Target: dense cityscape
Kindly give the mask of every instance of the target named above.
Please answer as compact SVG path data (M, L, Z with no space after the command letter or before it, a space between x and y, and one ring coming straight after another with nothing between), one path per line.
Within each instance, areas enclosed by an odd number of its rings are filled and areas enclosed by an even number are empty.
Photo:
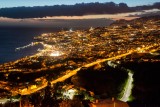
M43 48L37 50L37 54L31 56L27 56L21 59L11 62L0 65L0 91L1 89L0 98L0 104L11 104L16 107L16 105L20 105L23 107L39 107L47 105L47 107L51 105L55 104L55 107L65 107L64 105L72 101L77 104L77 106L82 107L86 104L91 107L95 104L97 100L104 99L111 99L110 102L114 101L118 104L124 104L124 107L128 107L128 103L125 103L133 100L143 102L143 103L149 99L143 99L143 98L132 95L132 91L133 85L133 75L139 71L134 72L134 63L151 63L160 64L160 16L154 16L152 17L147 17L136 19L129 21L123 20L119 20L106 27L91 28L87 30L72 30L56 32L52 33L45 33L41 35L34 38L37 41L25 46L16 48L15 51L20 51L25 48L30 47L37 45L42 45ZM116 86L112 86L117 90L108 89L107 85L104 89L106 88L105 92L100 94L99 90L101 86L97 85L93 88L89 84L93 83L88 83L80 76L82 76L81 72L86 72L87 70L90 74L85 78L93 78L92 72L97 72L102 73L97 75L103 75L103 71L104 72L117 72L111 78L115 79ZM69 95L66 92L71 91ZM83 96L82 100L80 95L84 95ZM160 87L157 86L157 91ZM116 88L119 86L123 88ZM158 82L154 84L158 85ZM114 97L117 100L113 100ZM107 84L110 85L112 82ZM96 87L98 89L93 89ZM135 68L138 69L138 66ZM102 81L96 82L98 83ZM21 102L25 101L25 103Z

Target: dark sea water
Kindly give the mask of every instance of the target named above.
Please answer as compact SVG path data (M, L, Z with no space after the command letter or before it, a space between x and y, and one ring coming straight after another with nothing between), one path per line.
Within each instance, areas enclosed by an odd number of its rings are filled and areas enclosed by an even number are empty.
M20 58L27 56L32 55L36 53L38 48L44 48L40 45L23 49L19 51L15 51L15 50L17 47L21 47L29 44L34 41L34 37L39 35L43 33L48 33L62 30L59 28L47 28L49 29L41 28L0 28L0 64L6 63L7 62L14 61Z
M18 26L19 27L5 27L1 25L0 26L0 64L11 61L14 61L20 58L27 56L32 55L36 53L38 48L42 48L40 46L36 46L21 50L22 51L16 51L14 50L18 47L21 47L29 44L34 41L33 39L34 37L43 33L47 33L59 31L63 29L64 30L69 30L71 27L73 30L82 29L87 29L91 27L102 27L110 25L113 21L114 20L106 19L91 19L87 20L67 20L67 23L66 20L61 20L59 21L63 24L56 24L47 28L45 26L41 26L35 25L34 29L33 26L27 27L26 26L22 27Z

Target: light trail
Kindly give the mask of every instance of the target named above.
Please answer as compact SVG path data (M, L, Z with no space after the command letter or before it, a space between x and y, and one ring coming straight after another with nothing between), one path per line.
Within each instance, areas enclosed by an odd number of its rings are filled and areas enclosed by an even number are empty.
M120 99L122 101L126 102L130 100L131 99L129 99L132 93L133 83L133 72L130 70L123 67L120 67L120 69L125 70L128 74L128 80L127 78L126 83L124 87L124 91L122 91L120 95L122 95ZM118 64L114 63L113 63L110 61L108 61L108 65L114 68L118 67Z
M133 80L134 82L133 78L133 74L130 70L130 72L128 72L128 76L129 76L126 83L124 87L124 91L122 91L123 94L121 98L119 99L122 101L126 102L130 100L129 98L130 98L132 92L133 84Z
M134 79L133 78L134 73L133 75L133 71L129 70L130 69L124 69L126 68L122 67L124 71L125 70L128 72L128 78L124 87L124 92L123 90L121 94L123 94L121 98L119 99L122 101L126 102L130 100L130 97L132 93L133 83ZM157 46L157 44L155 44L155 45L147 47L143 48L145 49L140 49L141 51L147 49L154 47L152 46ZM154 52L158 50L159 48L155 49L151 49L150 52Z

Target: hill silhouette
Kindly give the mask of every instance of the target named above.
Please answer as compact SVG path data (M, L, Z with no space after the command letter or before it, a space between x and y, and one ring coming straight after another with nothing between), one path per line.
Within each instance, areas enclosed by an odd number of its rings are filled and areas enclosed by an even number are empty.
M133 12L138 10L149 9L157 8L160 9L160 2L156 3L155 3L152 5L147 5L132 7L127 7L129 6L125 3L121 3L117 4L113 2L109 2L103 3L96 2L94 3L83 3L72 5L60 5L48 6L44 6L26 7L21 7L5 8L1 8L0 11L0 17L18 18L35 18L39 17L54 16L78 16L92 14L114 14L118 13Z

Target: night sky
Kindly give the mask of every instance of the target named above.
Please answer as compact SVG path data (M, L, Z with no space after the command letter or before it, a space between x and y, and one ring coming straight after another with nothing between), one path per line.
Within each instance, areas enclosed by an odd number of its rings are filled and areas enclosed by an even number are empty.
M128 6L132 6L143 5L153 4L155 2L159 2L159 0L97 0L99 1L95 0L0 0L0 8L11 7L26 6L41 6L50 5L54 5L69 4L82 3L82 2L86 3L93 2L99 2L103 3L104 2L108 2L112 1L116 3L118 3L123 2L128 4Z

